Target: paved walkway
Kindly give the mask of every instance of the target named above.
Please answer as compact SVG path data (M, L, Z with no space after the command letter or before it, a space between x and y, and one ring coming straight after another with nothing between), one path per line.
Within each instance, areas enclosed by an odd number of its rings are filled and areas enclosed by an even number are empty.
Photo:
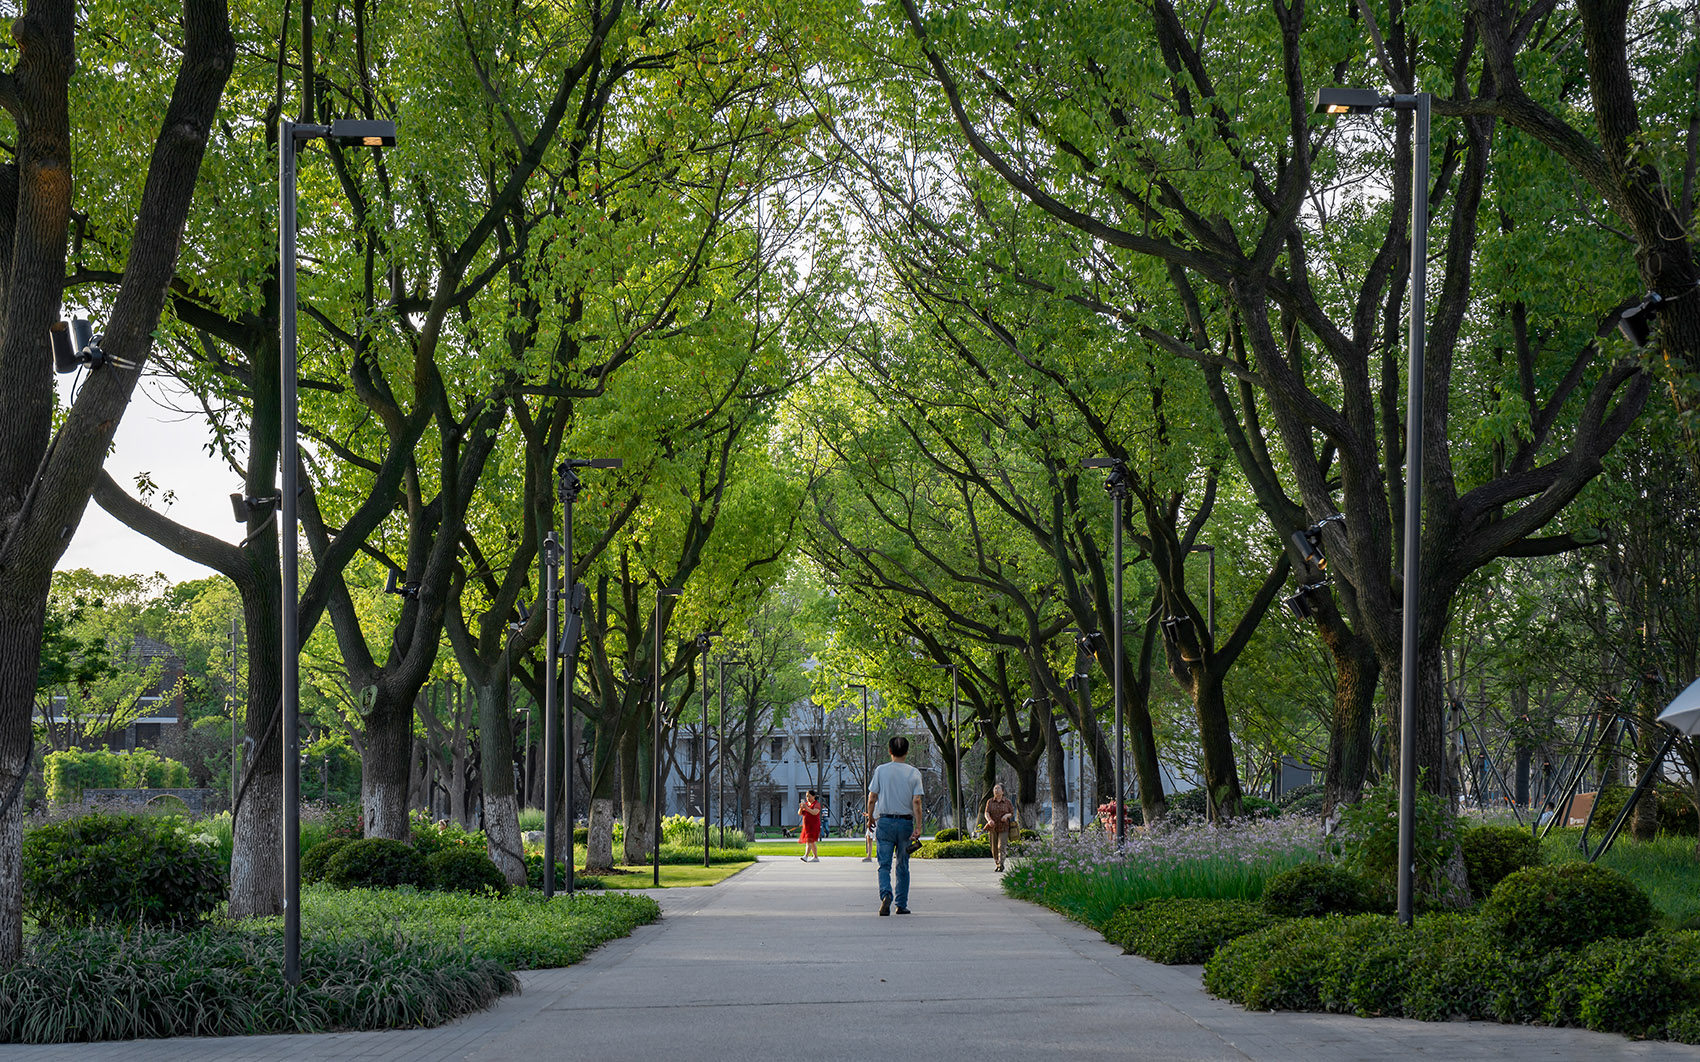
M1274 1062L1352 1062L1413 1056L1452 1060L1700 1059L1700 1049L1573 1030L1304 1014L1251 1014L1203 994L1197 967L1164 967L1122 954L1095 934L1045 910L1004 898L988 862L916 861L911 916L879 918L872 866L854 859L828 858L813 864L771 857L715 888L662 890L665 919L601 949L577 967L521 975L525 991L486 1012L440 1029L352 1034L148 1041L55 1047L0 1047L0 1062L319 1062L344 1059L471 1062L805 1060L809 1062L862 1062L883 1058L951 1062L1048 1059L1267 1060Z

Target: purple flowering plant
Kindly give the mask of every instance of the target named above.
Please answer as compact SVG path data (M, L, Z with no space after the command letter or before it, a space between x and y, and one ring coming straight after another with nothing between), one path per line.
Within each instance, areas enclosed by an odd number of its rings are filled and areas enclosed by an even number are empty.
M1120 906L1158 897L1256 900L1271 877L1298 864L1324 857L1325 846L1321 822L1314 817L1245 818L1219 825L1174 813L1157 827L1131 829L1119 848L1111 834L1096 830L1023 844L1002 884L1010 895L1036 902L1090 925L1101 926Z

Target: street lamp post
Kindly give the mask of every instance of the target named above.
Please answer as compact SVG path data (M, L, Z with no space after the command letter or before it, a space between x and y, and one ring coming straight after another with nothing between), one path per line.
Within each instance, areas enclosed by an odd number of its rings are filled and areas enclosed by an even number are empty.
M960 774L961 761L960 754L961 745L959 731L958 713L959 691L959 665L955 663L931 665L936 669L948 669L952 676L952 694L951 727L953 762L953 784L952 803L954 824L959 831L964 829L962 801L962 784Z
M1112 500L1114 609L1115 616L1112 643L1112 678L1115 743L1115 836L1118 846L1125 840L1124 810L1125 782L1123 675L1123 553L1122 504L1128 493L1126 463L1121 457L1089 458L1082 463L1085 468L1109 468L1105 488Z
M652 861L653 885L659 888L659 850L661 842L662 799L661 748L661 721L663 705L662 674L661 606L663 598L677 598L682 592L682 588L657 588L655 605L652 617L653 635L654 675L652 722L652 750L651 761L653 818L652 827Z
M558 465L558 495L563 505L561 547L564 572L561 591L566 595L567 615L563 644L554 645L554 626L549 631L551 651L564 658L564 687L561 710L564 730L565 798L564 818L567 830L566 886L569 897L574 893L575 854L572 840L576 811L572 784L576 754L573 720L573 693L586 590L576 579L574 570L573 529L574 505L582 489L582 482L576 473L579 468L621 469L624 461L618 458L568 459ZM546 803L554 799L561 784L553 772L546 779ZM546 841L546 877L552 876L554 846ZM548 828L552 829L554 818L552 804L548 812Z
M701 764L702 768L702 790L704 841L704 869L710 867L709 816L710 809L709 786L709 690L709 671L712 640L721 633L716 630L699 633L696 643L702 653L702 724L701 728L702 746Z
M1386 95L1370 90L1322 87L1316 94L1315 112L1332 115L1366 113L1382 109L1414 112L1413 170L1411 196L1411 300L1408 327L1406 451L1406 479L1404 507L1398 852L1398 918L1405 925L1413 919L1416 719L1418 707L1418 616L1421 569L1421 504L1423 477L1426 278L1430 136L1432 95L1426 92Z
M863 787L866 788L871 777L871 770L869 748L869 713L868 688L866 684L849 684L847 688L857 689L861 690L863 733L862 745L864 764Z
M394 121L337 120L327 125L299 123L284 117L279 126L280 298L280 405L282 418L279 456L280 580L281 616L280 653L283 670L280 708L283 770L284 977L289 984L299 983L300 921L299 842L299 737L298 524L298 434L296 237L297 223L296 181L298 152L305 143L321 137L343 145L382 147L395 145Z
M559 707L557 699L558 681L557 633L560 596L558 586L560 547L553 532L545 536L541 556L544 571L545 627L544 641L545 645L544 722L543 731L544 753L544 816L545 836L543 858L543 891L546 899L552 899L555 891L555 857L557 849L556 806L559 771L556 748Z
M718 691L720 704L719 719L719 734L716 761L717 787L716 806L719 810L719 846L725 848L724 834L725 822L724 806L725 802L724 782L726 739L725 730L726 708L726 687L725 670L728 665L743 665L747 661L724 657L718 661L719 673ZM707 723L705 718L705 766L706 760ZM705 835L707 830L706 815L705 817Z

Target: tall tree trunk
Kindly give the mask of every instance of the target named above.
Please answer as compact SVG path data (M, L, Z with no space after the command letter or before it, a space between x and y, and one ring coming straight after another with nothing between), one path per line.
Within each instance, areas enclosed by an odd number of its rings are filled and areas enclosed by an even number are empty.
M628 732L620 742L620 790L624 825L622 862L628 865L640 865L650 861L650 836L653 829L649 772L643 746L648 736Z
M379 682L375 706L365 721L365 742L362 754L362 806L366 836L406 841L411 837L408 815L408 791L411 778L414 710L411 697L404 702L393 696L385 696L385 683ZM434 790L427 784L427 805L434 808Z
M526 877L512 764L514 760L512 721L508 716L505 684L500 681L472 682L469 678L469 686L479 706L481 771L485 830L489 855L508 882L517 885L525 885Z
M277 649L281 645L279 583L262 579L243 593L244 621L250 649L247 684L247 707L244 719L247 751L243 754L245 785L233 824L233 845L230 878L229 913L232 918L267 917L282 914L283 894L282 853L279 834L282 820L282 763L281 738L276 725L280 720L281 672Z
M1372 741L1376 694L1380 670L1379 662L1367 640L1344 631L1343 626L1321 624L1320 628L1325 644L1332 654L1335 667L1335 686L1324 787L1323 815L1330 816L1338 805L1355 803L1361 794L1374 753Z
M1067 835L1069 823L1069 790L1066 765L1067 759L1054 714L1047 710L1043 718L1046 742L1046 758L1052 814L1052 827L1053 837L1059 840Z
M1200 661L1192 667L1193 682L1192 687L1194 707L1199 727L1206 787L1215 813L1221 819L1234 819L1242 812L1242 795L1232 743L1232 735L1220 677Z
M22 867L21 852L23 824L22 779L28 774L32 743L31 721L48 589L45 578L39 587L21 579L0 596L0 704L6 707L0 714L0 801L11 803L0 820L0 969L17 961L22 951ZM49 567L43 573L51 578Z

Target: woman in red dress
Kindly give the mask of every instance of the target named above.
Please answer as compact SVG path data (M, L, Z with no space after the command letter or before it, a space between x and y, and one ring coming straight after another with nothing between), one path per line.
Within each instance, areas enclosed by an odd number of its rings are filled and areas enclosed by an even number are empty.
M808 790L799 805L798 812L801 818L799 841L806 846L802 861L818 861L817 843L821 833L822 819L822 807L817 798L814 790Z

